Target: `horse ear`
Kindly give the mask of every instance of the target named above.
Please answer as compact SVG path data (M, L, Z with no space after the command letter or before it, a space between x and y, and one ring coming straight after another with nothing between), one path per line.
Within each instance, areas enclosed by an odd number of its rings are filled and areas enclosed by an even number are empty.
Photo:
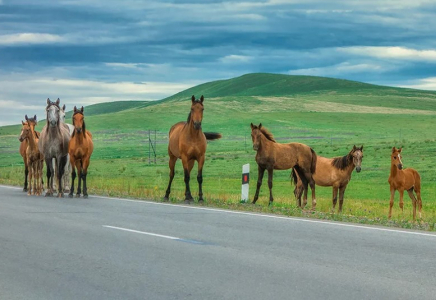
M62 108L63 111L65 111L66 107L65 103Z
M24 121L22 121L22 125L25 125Z
M25 117L26 121L28 121L28 117L26 113Z
M360 148L361 152L363 149L363 144Z
M395 145L392 149L392 153L394 153L396 150Z
M200 99L200 102L203 103L204 99L204 98L203 94Z
M253 124L253 123L250 124L252 131L255 127Z
M402 151L402 147L398 149L398 152L401 153Z
M37 117L38 116L34 115L34 120L37 121Z
M50 100L51 99L47 98L47 105L50 105Z
M81 112L83 113L84 109L83 105L81 108Z
M357 148L355 144L353 147L353 151L356 151Z
M192 95L191 100L194 104L195 101L195 97L196 96Z
M74 112L78 111L77 110L76 106L74 106Z
M60 100L61 99L57 98L56 103L56 105L59 105L60 104Z
M262 123L260 123L258 127L260 130L262 126Z

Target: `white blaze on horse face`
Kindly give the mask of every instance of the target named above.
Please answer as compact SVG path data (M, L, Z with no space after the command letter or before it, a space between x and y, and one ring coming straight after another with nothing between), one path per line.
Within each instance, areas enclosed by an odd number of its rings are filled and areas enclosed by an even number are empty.
M401 156L398 152L398 159L400 164L402 164L401 157Z
M59 107L58 109L55 105L51 105L47 110L47 119L51 127L52 126L56 126L59 120Z

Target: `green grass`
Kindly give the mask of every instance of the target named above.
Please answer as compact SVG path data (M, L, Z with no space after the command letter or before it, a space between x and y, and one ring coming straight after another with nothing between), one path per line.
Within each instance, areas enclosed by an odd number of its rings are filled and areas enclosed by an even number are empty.
M203 131L221 132L224 138L208 143L207 158L204 169L204 189L207 205L229 208L375 224L432 230L436 221L436 174L433 170L433 156L436 150L436 139L433 128L436 124L436 92L431 92L378 86L343 80L317 77L268 74L249 74L237 78L203 84L158 102L126 102L122 107L111 103L85 107L87 127L93 134L95 146L88 177L90 192L115 196L150 198L158 200L163 196L168 182L167 133L173 123L186 119L189 112L191 95L205 95ZM276 171L274 175L274 207L268 207L268 188L265 180L257 206L239 204L241 184L241 168L244 163L251 163L250 199L254 195L257 177L257 169L251 144L250 122L263 124L274 134L278 142L301 142L313 147L318 154L326 157L343 156L355 145L364 145L364 156L361 173L354 173L346 191L343 214L330 214L332 188L317 187L317 213L306 212L296 208L289 177L290 171ZM411 221L411 201L405 195L405 206L403 214L398 207L398 193L396 197L392 220L387 220L389 201L389 186L388 182L391 146L403 147L403 162L405 166L417 169L422 176L423 220L415 223ZM19 143L17 137L21 128L17 126L0 127L0 182L19 185L23 182L23 165L18 152ZM184 187L181 163L178 161L172 189L172 201L179 202L183 200ZM157 130L157 164L148 165L148 130ZM191 191L197 195L196 170L191 177ZM37 128L41 129L44 122L40 122Z

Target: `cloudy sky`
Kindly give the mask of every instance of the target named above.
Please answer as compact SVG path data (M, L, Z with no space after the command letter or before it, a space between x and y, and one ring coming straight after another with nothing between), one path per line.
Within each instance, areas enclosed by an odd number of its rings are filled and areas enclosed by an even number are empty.
M69 111L74 105L87 105L100 102L120 100L156 100L203 82L234 77L251 72L265 72L313 75L348 79L385 85L402 86L436 90L436 2L432 0L349 0L345 1L303 0L256 0L252 1L186 0L175 1L131 0L0 0L0 125L19 123L25 114L42 114L47 96L54 100L59 96Z

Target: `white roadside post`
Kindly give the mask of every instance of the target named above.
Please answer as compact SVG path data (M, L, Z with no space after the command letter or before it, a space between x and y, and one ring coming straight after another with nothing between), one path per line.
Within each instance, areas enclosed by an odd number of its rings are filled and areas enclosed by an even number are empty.
M249 177L250 165L248 164L246 164L242 166L242 187L241 198L241 202L245 203L248 202L249 194Z

